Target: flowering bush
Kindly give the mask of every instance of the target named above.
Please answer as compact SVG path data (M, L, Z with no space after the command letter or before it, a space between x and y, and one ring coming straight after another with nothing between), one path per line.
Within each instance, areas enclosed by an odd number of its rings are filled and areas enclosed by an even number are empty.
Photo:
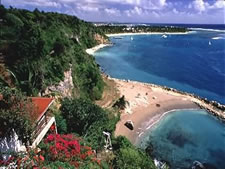
M42 144L41 146L41 150L39 149L31 150L30 152L29 150L27 154L17 154L17 156L13 157L12 157L7 161L0 161L0 166L6 166L13 165L12 169L13 168L22 168L43 169L47 169L54 164L67 166L70 165L76 168L82 168L82 167L87 165L96 166L95 168L101 168L101 162L100 160L96 158L96 155L90 146L83 146L79 144L80 139L71 134L65 135L53 134L49 134ZM56 167L59 168L63 168L61 167Z
M100 160L95 159L96 154L93 151L91 147L85 146L80 145L79 140L80 139L71 134L63 135L55 134L51 134L44 140L44 144L45 144L42 148L42 153L48 161L56 161L67 162L71 165L78 167L84 163L86 162L91 163L96 163L100 166Z

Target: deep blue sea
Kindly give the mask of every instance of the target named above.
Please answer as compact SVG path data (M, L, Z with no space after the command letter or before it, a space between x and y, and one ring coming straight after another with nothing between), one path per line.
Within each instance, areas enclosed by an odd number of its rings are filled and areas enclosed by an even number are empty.
M171 87L198 95L225 104L225 25L179 25L194 29L192 33L181 35L169 35L165 38L160 35L143 35L123 36L123 39L110 38L114 45L100 50L95 53L96 60L101 66L104 72L115 78L128 79L144 82L154 83ZM221 123L213 117L208 114L204 111L177 111L169 114L157 125L150 131L143 136L140 145L144 149L150 141L154 149L154 155L158 158L169 162L173 169L183 168L188 168L195 160L212 165L218 169L225 169L225 125Z
M133 40L131 40L131 36L123 36L123 39L117 39L111 38L111 41L115 44L111 47L105 48L95 53L96 59L106 73L113 77L134 80L168 86L184 91L196 94L202 97L206 97L210 100L215 100L221 103L225 104L225 32L209 31L196 31L186 35L167 35L167 38L163 38L162 35L136 35L132 36Z

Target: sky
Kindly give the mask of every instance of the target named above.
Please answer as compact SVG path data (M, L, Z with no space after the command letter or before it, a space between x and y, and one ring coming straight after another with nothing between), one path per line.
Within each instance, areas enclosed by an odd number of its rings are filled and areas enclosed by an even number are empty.
M87 21L100 22L118 22L141 23L182 23L205 24L225 24L225 0L1 0L3 5L7 7L11 6L13 7L26 9L33 10L37 8L42 11L50 11L74 15L82 19Z

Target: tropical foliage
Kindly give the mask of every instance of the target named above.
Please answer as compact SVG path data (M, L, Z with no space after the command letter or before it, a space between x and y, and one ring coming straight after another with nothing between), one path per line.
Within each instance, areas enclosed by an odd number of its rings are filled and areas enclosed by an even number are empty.
M0 139L4 138L11 139L11 137L14 137L15 133L17 134L19 139L25 144L29 142L31 139L33 128L34 125L38 116L36 109L29 99L23 96L20 92L15 89L11 89L7 87L3 87L5 88L0 88L1 97L0 100L0 121L1 125L0 130Z
M6 9L2 6L0 6L0 19L2 20L0 23L0 52L3 56L3 61L6 67L10 69L15 76L13 79L17 88L19 88L29 96L34 96L45 90L47 86L58 84L64 77L64 72L71 68L72 70L73 82L76 90L75 90L74 95L87 97L93 99L99 99L103 90L104 85L97 65L93 57L86 54L85 49L94 46L99 42L93 37L102 33L91 24L83 21L74 16L71 16L63 14L41 12L37 9L32 12L25 10L20 10L12 8Z
M187 32L188 30L187 28L177 27L158 26L150 26L146 25L144 26L140 25L134 26L116 25L104 25L102 26L98 26L98 29L103 32L107 34L112 33L132 33L149 32Z
M115 129L115 125L119 119L117 115L115 115L108 111L106 111L91 102L92 101L81 99L71 99L65 98L62 102L61 110L63 118L66 119L67 129L69 133L72 132L79 134L80 136L84 136L84 140L85 139L91 144L93 148L98 149L102 149L105 143L104 140L103 130L104 131L112 133Z
M129 104L129 102L125 100L125 96L124 95L116 101L113 105L113 107L115 107L119 109L124 110L125 109L127 104Z

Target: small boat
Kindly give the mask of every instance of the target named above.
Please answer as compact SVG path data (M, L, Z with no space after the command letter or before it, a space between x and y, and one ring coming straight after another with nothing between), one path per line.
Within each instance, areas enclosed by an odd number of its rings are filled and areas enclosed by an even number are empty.
M209 45L212 45L210 41L209 40Z
M133 37L129 38L132 40L130 41L133 41Z
M162 35L162 38L167 38L167 35L163 34L165 35Z

